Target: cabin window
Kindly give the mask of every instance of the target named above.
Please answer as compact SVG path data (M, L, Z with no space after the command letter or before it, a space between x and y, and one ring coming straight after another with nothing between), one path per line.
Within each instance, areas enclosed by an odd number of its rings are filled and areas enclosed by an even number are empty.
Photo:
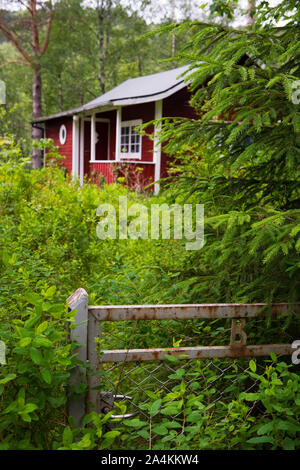
M61 145L64 145L66 141L67 133L67 131L65 125L61 125L60 127L59 136L59 140Z
M141 159L141 149L142 139L140 135L136 132L136 126L142 125L142 120L133 120L129 121L123 121L121 124L121 131L120 154L120 159Z

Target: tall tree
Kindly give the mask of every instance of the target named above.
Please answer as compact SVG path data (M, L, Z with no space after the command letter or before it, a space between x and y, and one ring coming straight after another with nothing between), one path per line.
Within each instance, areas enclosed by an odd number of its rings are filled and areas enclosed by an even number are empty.
M190 27L197 31L189 44L185 45L185 58L194 70L190 76L192 88L195 92L192 102L202 117L196 122L184 121L175 125L176 130L169 144L173 147L180 141L194 141L208 146L212 155L219 155L220 150L224 158L216 160L216 165L237 170L234 179L232 171L226 181L226 186L239 193L239 203L244 196L244 205L251 204L250 194L253 192L255 201L268 201L286 208L300 203L299 182L300 175L299 168L299 107L295 97L300 76L299 55L299 19L300 9L293 0L286 0L276 7L268 9L265 5L257 6L255 31L250 28L235 29L227 26L194 22L183 26L182 31ZM283 12L291 12L288 24L281 26L275 26L265 21L271 17L283 17Z
M192 255L186 270L198 289L216 301L268 301L299 300L300 272L299 258L300 248L300 116L299 101L300 91L299 32L300 8L298 0L283 0L273 9L265 2L257 3L254 27L233 28L220 24L190 22L181 28L185 36L190 28L195 35L186 44L182 56L190 64L189 79L193 93L192 103L199 114L199 120L166 118L162 124L162 141L169 143L163 148L179 162L175 169L176 186L173 182L174 199L190 200L204 204L206 217L205 228L206 240L205 249Z
M102 93L105 93L105 62L107 58L110 39L110 23L112 14L113 0L96 0L96 8L98 23L98 33L99 55L99 82L100 88Z
M92 6L96 12L97 22L97 27L96 31L98 46L99 68L98 79L101 92L104 93L105 91L105 67L108 54L109 45L111 37L111 24L113 11L116 6L119 2L112 0L95 0L91 1L87 0L84 4L88 6Z
M6 37L14 46L20 54L21 58L12 62L27 66L30 66L33 72L32 103L32 116L33 120L42 116L42 57L45 53L48 47L53 17L53 1L44 2L36 0L18 0L6 2L9 8L16 6L22 9L21 14L8 22L4 17L4 12L0 12L0 29ZM41 151L34 147L32 155L32 164L33 168L41 168ZM37 127L33 127L32 132L32 139L38 139L42 137L42 130Z

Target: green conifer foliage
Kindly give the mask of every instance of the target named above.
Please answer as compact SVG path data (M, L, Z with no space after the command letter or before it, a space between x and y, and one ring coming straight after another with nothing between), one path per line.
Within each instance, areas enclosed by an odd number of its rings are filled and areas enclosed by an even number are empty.
M294 1L285 0L272 9L264 1L258 7L253 25L237 29L217 24L190 22L180 27L181 34L187 30L194 35L181 52L181 59L191 65L187 75L193 95L191 102L199 116L199 120L183 119L164 119L162 127L161 140L169 143L163 147L175 160L176 185L171 183L176 198L182 198L205 204L205 229L206 243L200 254L192 254L185 273L186 278L194 278L194 294L206 301L244 301L299 300L300 266L299 261L300 203L300 99L300 26L300 5Z

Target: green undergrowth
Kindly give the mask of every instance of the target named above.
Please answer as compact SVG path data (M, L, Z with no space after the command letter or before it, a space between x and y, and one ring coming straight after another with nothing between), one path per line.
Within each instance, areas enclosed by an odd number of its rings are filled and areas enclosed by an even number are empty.
M149 191L139 195L120 184L99 186L69 181L59 168L46 168L39 171L30 171L15 158L18 148L9 142L0 148L2 163L0 167L0 265L1 273L0 296L0 340L5 342L7 363L0 366L0 449L83 449L123 447L130 443L131 448L149 447L151 433L145 424L141 424L137 434L131 435L131 429L136 427L137 421L108 423L110 415L102 416L92 413L86 416L80 429L67 417L67 402L70 395L84 392L84 384L77 390L69 390L69 375L76 362L73 347L70 343L68 333L72 319L66 308L66 299L79 287L85 288L89 295L89 304L97 305L225 302L290 301L291 307L285 316L279 320L271 319L268 313L256 323L249 321L246 327L250 343L290 342L297 338L299 324L293 312L293 302L299 300L298 283L299 220L296 212L283 215L279 225L266 208L263 229L267 237L261 237L254 229L258 223L255 214L244 217L234 214L219 220L211 208L206 214L205 245L198 253L186 251L185 240L100 240L96 234L97 222L96 208L102 203L111 203L118 210L119 196L127 196L128 204L141 203L150 208L151 203L166 203L183 202L171 189L154 198ZM280 448L299 447L299 431L294 422L299 413L299 382L296 375L279 364L274 366L267 383L259 377L254 399L264 404L258 408L237 388L233 388L226 402L218 401L215 408L208 402L177 384L169 396L154 391L150 399L151 410L144 410L152 416L153 409L162 414L153 416L156 437L152 439L154 448ZM229 344L230 323L222 320L104 323L102 345L107 348L192 346ZM275 244L276 232L288 229L285 224L290 224L289 240L282 249L288 251L284 260L281 253L265 256L272 239ZM254 275L258 283L266 282L267 291L249 289L249 279L254 283ZM168 413L178 407L179 417L168 421ZM273 404L269 406L266 400L271 388ZM282 411L281 399L287 398L287 408ZM233 230L233 221L238 219L237 228ZM258 365L264 366L264 360L258 360ZM256 246L252 255L250 245ZM233 371L237 378L241 372Z

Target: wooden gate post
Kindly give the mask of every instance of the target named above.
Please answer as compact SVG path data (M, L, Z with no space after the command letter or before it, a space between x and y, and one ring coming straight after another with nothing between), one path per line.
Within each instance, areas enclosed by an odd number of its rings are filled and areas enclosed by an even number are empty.
M88 351L87 347L88 341L88 294L83 288L79 288L69 297L68 302L69 308L71 311L76 310L74 322L77 326L76 329L70 329L70 338L72 342L80 343L76 351L79 360L86 364L88 359ZM68 414L73 417L77 426L80 426L83 418L86 412L86 394L82 394L77 397L70 400L68 404ZM70 380L71 386L76 387L83 381L87 384L87 377L86 368L76 366L71 372Z

